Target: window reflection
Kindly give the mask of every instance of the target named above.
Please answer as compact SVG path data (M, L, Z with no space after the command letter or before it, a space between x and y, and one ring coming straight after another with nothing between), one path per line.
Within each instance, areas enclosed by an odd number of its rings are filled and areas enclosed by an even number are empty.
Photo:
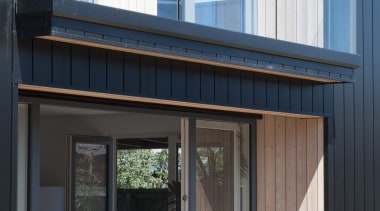
M75 146L75 206L76 210L80 211L93 210L106 210L107 200L107 145L90 144L78 143Z
M195 21L196 23L213 27L225 29L235 31L242 32L242 4L241 0L195 0Z
M266 0L76 0L78 1L91 3L157 16L170 19L179 20L232 31L240 32L303 44L346 52L355 53L356 49L355 41L356 25L356 0L338 0L334 1L326 0L308 0L304 1L290 0L285 1L273 0L270 1Z

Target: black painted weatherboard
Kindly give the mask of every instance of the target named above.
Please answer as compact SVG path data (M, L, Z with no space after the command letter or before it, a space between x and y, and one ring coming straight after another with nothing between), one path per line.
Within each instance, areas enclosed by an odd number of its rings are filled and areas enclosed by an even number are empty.
M66 86L70 85L71 81L71 46L58 42L54 42L52 48L52 79L52 83L61 86Z
M33 80L38 83L43 84L50 84L52 81L52 47L51 49L52 42L44 40L35 39L34 41L33 39Z
M0 199L1 209L6 210L15 210L17 202L16 199L16 182L15 178L17 178L15 168L16 164L14 158L15 153L14 148L17 137L12 134L18 130L13 127L17 125L17 120L12 118L14 117L13 112L17 112L17 100L15 103L14 93L14 89L12 68L12 45L13 41L12 30L13 12L12 1L8 0L0 0L0 62L1 66L0 77L0 136L0 188Z
M162 58L158 58L156 59L157 65L156 64L157 70L157 92L156 90L157 97L167 98L167 97L171 95L171 87L172 82L171 81L171 60Z
M107 68L106 66L107 72L107 90L110 90L120 94L123 92L124 88L124 73L123 64L124 66L123 57L123 53L114 51L108 51L107 54Z
M27 76L21 80L24 84L29 84L90 91L129 95L189 102L196 102L208 104L286 112L320 115L324 115L323 104L323 97L325 93L322 86L310 81L260 73L254 73L248 71L195 63L191 62L168 59L122 52L45 40L35 39L32 45L25 45L19 53L27 55L28 50L31 55L33 65L19 65L22 75ZM33 73L32 78L29 73Z
M178 100L185 100L186 98L186 77L187 71L186 62L180 61L172 60L171 85L171 95L173 99ZM167 80L170 81L170 80L171 79ZM190 74L192 73L187 73Z
M90 84L90 76L89 78L90 72L90 61L89 48L84 46L74 45L71 46L72 49L71 64L71 84L73 88L84 89L88 89Z
M135 54L124 54L124 89L125 94L130 95L138 95L140 92L140 56Z

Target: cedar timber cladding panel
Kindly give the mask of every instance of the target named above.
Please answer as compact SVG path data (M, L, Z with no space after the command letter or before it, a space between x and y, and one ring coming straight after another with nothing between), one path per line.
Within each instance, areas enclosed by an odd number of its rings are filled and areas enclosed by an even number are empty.
M13 56L20 62L14 66L22 75L22 83L32 85L88 91L171 100L245 108L317 115L330 114L329 108L323 105L324 96L332 90L326 89L322 83L252 72L170 59L121 52L85 46L38 39L19 39L17 43L19 47Z
M324 145L323 118L303 119L268 115L264 115L262 120L257 120L257 210L264 211L309 211L313 210L320 211L324 211Z

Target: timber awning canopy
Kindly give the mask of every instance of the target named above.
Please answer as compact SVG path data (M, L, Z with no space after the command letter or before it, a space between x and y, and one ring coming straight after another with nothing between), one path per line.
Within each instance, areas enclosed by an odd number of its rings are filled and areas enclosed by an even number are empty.
M360 56L352 54L344 53L251 35L229 31L153 16L71 0L66 1L54 0L44 0L32 1L23 0L18 3L17 22L17 33L19 37L34 37L119 51L192 62L236 69L251 71L328 83L337 82L353 82L354 69L360 67Z

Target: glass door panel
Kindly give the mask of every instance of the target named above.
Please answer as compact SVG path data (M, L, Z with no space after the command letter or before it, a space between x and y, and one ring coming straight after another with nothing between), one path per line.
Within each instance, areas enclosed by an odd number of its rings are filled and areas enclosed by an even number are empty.
M178 176L178 172L180 167L180 162L178 159L178 152L180 143L179 136L174 134L160 137L127 138L117 139L117 156L116 160L117 168L116 174L117 182L117 210L120 211L179 211L181 208L181 184Z
M235 211L246 210L249 206L248 196L249 194L249 155L248 139L249 133L247 124L229 123L210 121L196 120L195 151L195 156L196 168L195 190L196 196L196 211Z
M70 195L70 207L72 211L104 211L113 210L113 203L112 199L113 191L113 143L111 139L104 137L76 136L70 136L71 152L71 169L70 189L71 187Z

